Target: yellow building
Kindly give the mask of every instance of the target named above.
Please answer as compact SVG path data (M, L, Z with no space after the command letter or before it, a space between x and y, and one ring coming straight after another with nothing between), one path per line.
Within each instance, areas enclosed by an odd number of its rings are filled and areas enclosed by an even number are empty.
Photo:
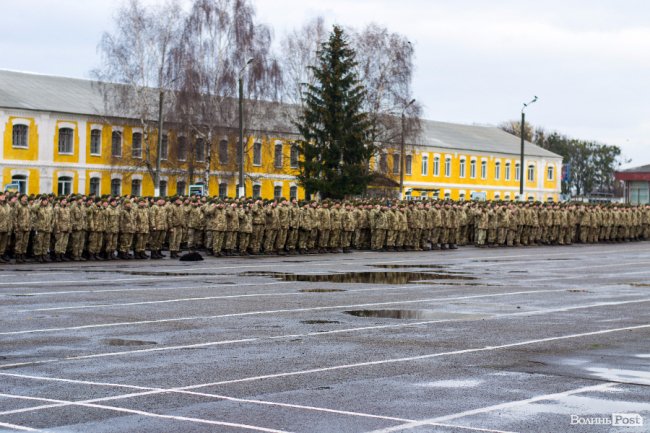
M7 71L0 71L0 131L3 141L0 151L0 183L4 186L13 182L25 193L76 193L154 195L154 186L149 166L156 156L150 149L157 149L158 132L143 131L134 121L103 116L103 98L91 81ZM430 191L439 190L439 198L469 199L472 193L484 193L488 199L515 199L519 189L519 139L494 127L472 126L422 120L422 132L407 145L404 186L410 196L433 195ZM172 128L163 131L160 195L186 194L190 184L208 181L209 195L235 196L238 185L236 129L231 129L207 148L201 138L184 136ZM268 198L281 196L304 198L304 192L296 181L299 153L293 142L299 137L289 123L273 121L273 125L260 124L246 129L245 173L247 194ZM526 196L538 200L559 199L561 157L527 142L525 160ZM390 177L399 179L399 151L378 153L371 163L374 169L385 172Z

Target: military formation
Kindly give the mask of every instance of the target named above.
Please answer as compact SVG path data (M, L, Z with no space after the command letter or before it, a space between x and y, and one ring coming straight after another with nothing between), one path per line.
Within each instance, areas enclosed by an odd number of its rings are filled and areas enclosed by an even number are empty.
M314 201L210 198L197 196L157 198L127 196L121 197L73 195L67 196L11 194L0 193L0 263L35 261L39 262L132 259L162 259L166 249L172 259L179 258L181 251L203 251L216 257L225 256L349 253L353 250L396 251L420 251L455 249L459 246L505 247L583 243L640 241L650 239L650 206L633 206L616 204L484 202L364 200L338 201L332 200Z

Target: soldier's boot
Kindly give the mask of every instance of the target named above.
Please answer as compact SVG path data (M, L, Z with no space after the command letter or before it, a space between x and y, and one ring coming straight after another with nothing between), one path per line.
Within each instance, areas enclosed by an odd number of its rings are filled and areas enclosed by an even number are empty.
M45 262L44 255L38 255L37 258L37 262L42 263L44 263Z
M452 244L448 247L451 249L458 249L458 246L456 244Z
M158 250L158 255L161 257L159 258L163 258L167 256L161 251L163 250Z
M170 254L170 259L174 259L178 258L178 255L176 251L171 251Z
M8 261L3 257L5 256L0 256L0 263L8 263Z
M50 255L49 254L45 254L42 256L44 261L47 262L52 262L52 259Z
M57 262L62 262L61 254L57 253L56 252L54 261Z

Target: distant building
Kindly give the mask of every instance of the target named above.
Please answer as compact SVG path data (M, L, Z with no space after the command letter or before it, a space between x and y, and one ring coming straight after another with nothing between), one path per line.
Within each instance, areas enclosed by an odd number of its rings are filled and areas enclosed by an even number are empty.
M154 195L153 181L143 161L146 156L144 140L157 140L158 132L149 137L143 136L142 128L134 119L104 112L104 100L93 81L0 70L0 181L1 185L15 184L25 193L76 193ZM408 195L468 200L476 193L489 199L514 200L519 192L520 166L520 139L495 127L473 126L423 120L421 134L406 145L404 187ZM161 195L187 194L191 184L208 180L209 195L235 196L237 185L237 125L223 125L231 131L206 143L200 138L181 134L172 126L165 124L162 152ZM296 182L300 155L296 140L300 138L291 122L277 113L288 113L290 107L279 104L268 104L275 116L251 120L247 128L245 164L247 195L267 198L278 197L304 198L304 191ZM558 200L561 188L561 156L526 142L524 169L526 199ZM389 143L371 159L371 168L385 177L384 188L395 188L399 179L399 145ZM150 146L155 153L157 146Z
M615 172L615 180L624 182L624 195L626 203L635 204L646 204L650 203L650 165L646 165Z

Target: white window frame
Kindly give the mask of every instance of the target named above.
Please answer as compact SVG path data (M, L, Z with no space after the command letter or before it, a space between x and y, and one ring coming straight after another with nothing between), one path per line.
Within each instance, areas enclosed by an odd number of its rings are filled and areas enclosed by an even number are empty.
M21 119L14 119L12 122L12 147L18 149L29 149L29 128L30 126L28 121ZM14 128L18 126L19 127L24 127L24 135L25 133L24 139L25 143L23 147L23 145L16 145L14 138L15 137L14 132Z
M74 125L60 125L57 132L58 132L58 155L74 155L74 150L75 145L74 142L75 130L72 126ZM64 130L70 130L70 141L69 146L70 150L62 150L62 142L61 137L62 139L61 132Z
M515 165L515 181L520 181L521 177L521 166L519 162L518 161Z
M529 164L527 168L527 179L529 182L533 182L535 179L535 165L533 164Z
M111 133L111 156L114 157L121 157L123 153L123 131L120 129L114 129ZM119 149L119 154L115 154L115 149L114 140L115 134L118 134L120 138Z
M439 155L435 155L434 157L433 166L433 176L436 177L440 175L440 157Z
M428 175L428 171L429 155L427 154L422 154L421 170L421 174L422 176L426 176Z
M451 163L452 159L451 156L446 156L445 159L445 177L451 177Z
M466 159L465 157L461 157L459 161L459 177L461 178L465 178L466 176Z
M101 156L102 146L102 128L100 127L92 127L90 133L90 140L89 147L90 155L93 156ZM93 152L93 133L94 133L97 132L98 134L98 141L99 151L97 152Z
M511 179L511 163L510 161L506 161L505 166L505 176L504 174L505 181L510 181Z
M262 164L262 143L259 141L255 141L253 145L253 166L261 166Z
M481 179L485 180L486 178L487 180L487 160L482 160L481 163Z
M141 130L133 130L131 134L131 148L132 152L131 153L132 157L138 159L142 159L143 151L143 134ZM135 138L136 134L139 134L140 139L139 146L139 154L136 155L135 152L136 148L134 148Z
M553 181L554 179L554 171L555 173L554 167L553 165L549 165L547 168L547 178L549 181Z
M496 161L495 164L495 174L494 179L498 181L500 180L501 176L501 161Z
M405 175L412 175L412 166L413 156L411 155L406 155L405 158Z
M476 158L472 158L470 162L470 178L472 179L476 179Z

